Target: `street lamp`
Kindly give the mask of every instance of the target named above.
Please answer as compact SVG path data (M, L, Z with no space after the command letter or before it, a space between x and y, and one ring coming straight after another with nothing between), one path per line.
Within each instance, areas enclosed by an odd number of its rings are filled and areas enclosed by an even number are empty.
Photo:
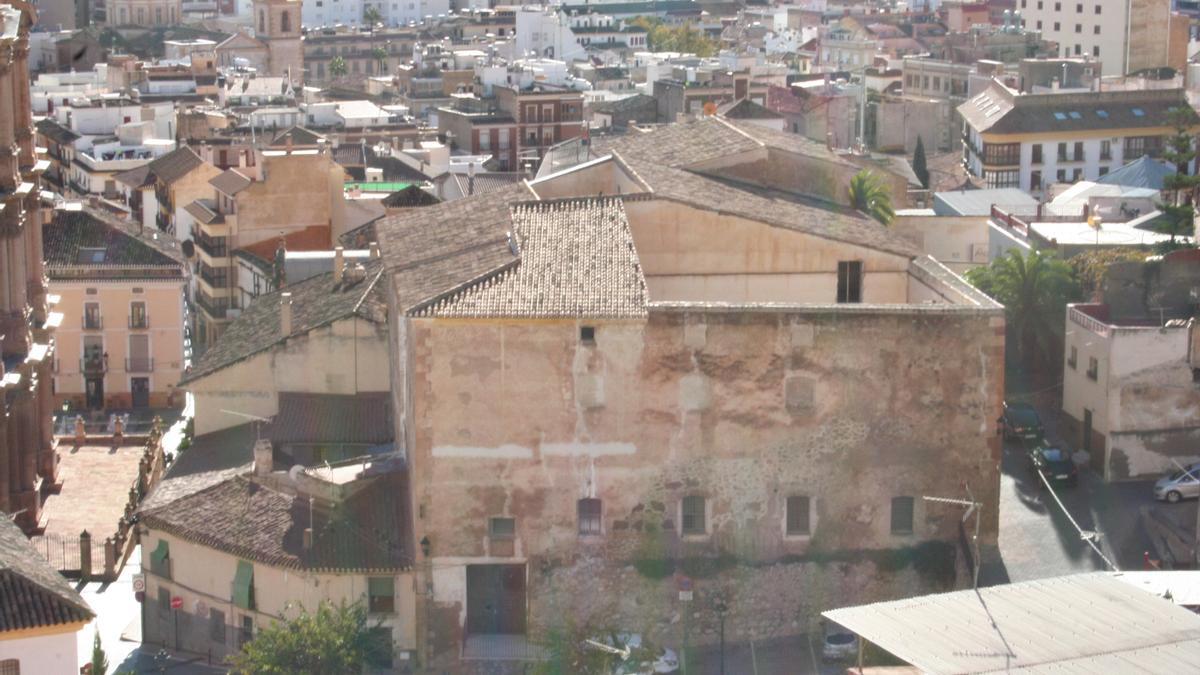
M713 608L717 612L719 619L720 658L720 671L721 675L725 675L725 620L728 607L723 600L717 600Z

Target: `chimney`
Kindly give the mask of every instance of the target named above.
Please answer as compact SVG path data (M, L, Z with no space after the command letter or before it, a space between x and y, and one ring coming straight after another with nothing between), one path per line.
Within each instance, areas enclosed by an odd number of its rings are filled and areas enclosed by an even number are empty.
M313 541L313 529L311 527L303 529L302 542L302 546L305 551L309 551L312 549Z
M291 155L293 151L293 139L291 134L289 134L286 140L286 154Z
M748 96L749 82L749 77L740 76L735 78L734 83L734 99L735 101L743 99Z
M369 258L374 259L381 257L381 254L378 243L375 241L371 241L369 244Z
M345 271L344 246L337 246L334 250L333 272L333 276L335 284L341 284L343 280Z
M475 163L473 162L468 165L468 196L472 196L474 192L475 174Z
M265 476L270 474L273 470L273 449L270 441L266 439L258 439L253 448L254 474L260 476Z
M281 335L286 337L292 333L292 292L284 292L281 294L280 317L280 325Z

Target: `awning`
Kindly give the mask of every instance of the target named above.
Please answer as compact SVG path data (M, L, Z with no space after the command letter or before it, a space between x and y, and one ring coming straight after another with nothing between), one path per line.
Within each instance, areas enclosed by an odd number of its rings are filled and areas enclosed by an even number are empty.
M160 576L169 576L169 570L167 565L167 561L169 557L169 545L166 540L160 539L157 546L150 554L151 566L153 573Z
M246 561L239 561L237 570L233 584L232 602L238 607L249 610L254 609L253 576L253 564Z

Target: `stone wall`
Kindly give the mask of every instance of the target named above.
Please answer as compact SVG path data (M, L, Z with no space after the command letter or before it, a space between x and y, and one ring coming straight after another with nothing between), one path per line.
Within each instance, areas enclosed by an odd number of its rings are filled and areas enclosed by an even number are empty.
M922 502L921 495L965 497L964 482L985 505L998 503L1000 446L995 430L1003 393L1003 319L1000 310L909 306L820 308L656 305L646 322L595 322L595 344L582 343L577 321L464 321L412 320L408 321L412 469L416 519L414 540L428 535L432 544L432 600L427 617L435 648L453 646L465 622L465 564L527 562L531 628L554 621L554 594L575 592L560 603L589 613L586 603L626 604L629 620L668 626L678 609L666 602L676 568L737 595L747 616L762 614L761 631L783 635L834 605L888 598L919 589L904 552L932 541L956 545L961 509ZM786 500L796 494L811 498L811 535L785 535ZM582 497L602 499L602 535L579 536L576 507ZM705 534L681 533L681 501L688 495L706 498ZM892 497L915 497L912 534L891 533ZM517 529L512 542L497 542L488 535L492 517L514 517ZM984 507L983 545L996 543L997 510ZM781 578L800 584L806 602L774 588ZM600 591L573 582L593 579ZM898 570L877 575L876 563Z

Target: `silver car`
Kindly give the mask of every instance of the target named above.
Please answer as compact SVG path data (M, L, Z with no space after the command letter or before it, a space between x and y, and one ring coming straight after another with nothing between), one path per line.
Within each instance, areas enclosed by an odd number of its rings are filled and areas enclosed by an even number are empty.
M1176 503L1186 498L1195 498L1200 497L1200 462L1188 466L1183 470L1173 472L1159 479L1154 486L1154 495L1156 499Z

